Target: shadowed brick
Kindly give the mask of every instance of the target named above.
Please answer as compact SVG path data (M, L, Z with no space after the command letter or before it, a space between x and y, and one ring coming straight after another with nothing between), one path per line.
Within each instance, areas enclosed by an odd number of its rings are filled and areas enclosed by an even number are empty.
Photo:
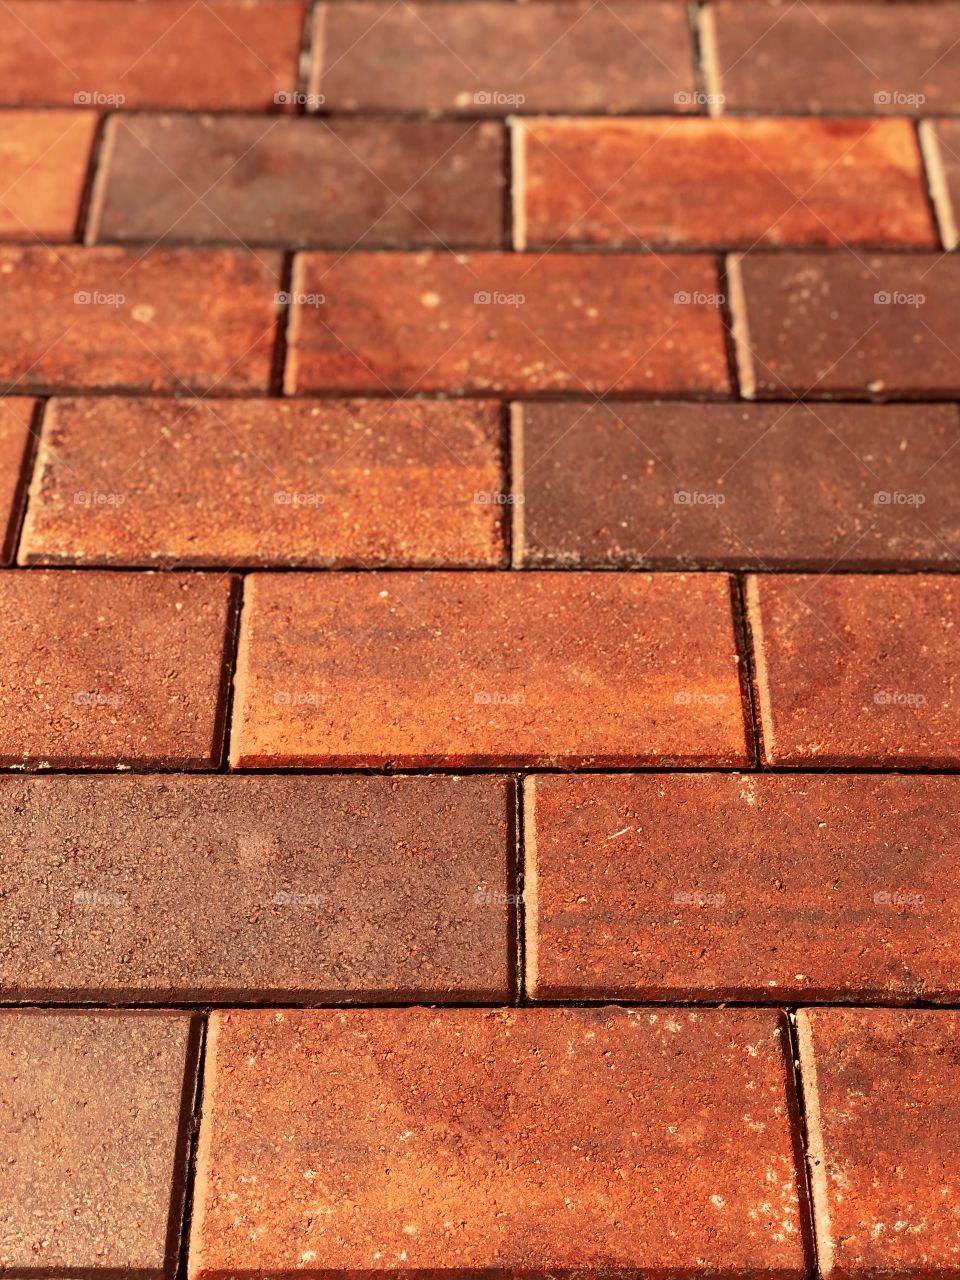
M806 1273L785 1056L785 1025L776 1013L750 1011L681 1012L670 1010L373 1010L216 1013L212 1016L190 1256L192 1280L230 1274L425 1275L690 1274L718 1274L798 1280Z
M951 395L960 390L960 348L956 336L960 312L960 257L928 254L872 256L787 254L750 254L730 259L730 284L741 387L746 397L789 398L794 394L836 397Z
M234 766L315 765L478 765L663 763L665 758L686 762L739 763L745 760L744 729L727 577L721 576L430 574L256 575L247 580L238 669L231 755Z
M715 264L706 256L470 254L306 253L296 257L293 291L302 298L292 308L285 382L288 394L313 390L492 392L626 391L725 392L729 385Z
M220 394L267 389L276 330L279 254L215 250L161 249L149 251L71 246L57 248L9 246L0 249L0 380L19 391L113 388L171 392L199 390Z
M101 241L169 241L268 244L439 246L500 245L502 227L504 143L501 127L494 123L414 121L354 121L254 116L127 116L116 116L108 123L90 239Z
M4 111L0 148L0 237L31 241L36 237L43 239L70 239L74 236L96 122L96 113L87 111Z
M0 1165L0 1266L11 1276L95 1276L103 1274L171 1278L175 1274L185 1158L185 1120L193 1099L196 1071L196 1031L189 1016L176 1013L75 1012L8 1009L0 1012L0 1076L4 1080L0 1113L0 1145L6 1154Z
M799 764L940 767L960 764L960 677L957 666L960 611L958 580L951 576L795 576L748 579L747 599L756 657L756 675L765 759L770 764Z
M960 1179L960 1154L955 1140L960 1117L960 1017L955 1011L802 1009L797 1016L820 1271L827 1277L882 1275L950 1276L960 1269L960 1206L953 1191Z
M157 399L55 398L47 407L20 557L22 563L61 564L227 566L295 565L317 567L498 565L504 560L502 430L498 406L431 402L226 400L203 404ZM114 496L112 501L76 502L77 491Z
M516 7L489 0L411 2L398 6L386 2L340 0L316 7L314 89L322 93L326 110L420 111L510 114L518 110L570 111L692 110L696 102L690 29L682 5L615 0L598 6L579 0Z
M953 887L960 878L960 842L954 817L960 798L960 777L820 775L734 775L713 773L540 777L525 782L525 897L527 988L539 1000L569 998L799 1000L805 999L956 1000L960 989L960 951Z
M20 508L21 474L30 435L31 423L36 401L27 398L8 397L0 399L0 565L7 565L13 556Z
M7 20L0 50L0 101L14 105L69 106L90 105L102 110L123 107L162 107L234 109L274 107L276 95L295 89L304 10L302 0L256 0L255 4L226 0L150 0L145 4L112 0L4 0Z
M222 687L232 581L225 575L168 576L71 571L51 572L11 571L0 575L0 649L7 659L0 671L0 767L38 768L149 766L206 769L218 762L223 733Z
M960 549L956 496L960 486L960 418L952 405L760 405L621 403L609 406L546 403L514 405L514 485L523 500L513 507L513 554L517 565L576 567L878 568L951 566Z
M0 950L3 995L24 999L172 1000L508 998L508 866L513 784L507 779L482 778L287 777L242 778L0 778L0 885L5 921Z
M514 227L517 248L572 243L708 247L859 244L933 247L937 242L931 220L916 137L911 122L855 120L759 120L655 118L632 120L541 119L514 123Z

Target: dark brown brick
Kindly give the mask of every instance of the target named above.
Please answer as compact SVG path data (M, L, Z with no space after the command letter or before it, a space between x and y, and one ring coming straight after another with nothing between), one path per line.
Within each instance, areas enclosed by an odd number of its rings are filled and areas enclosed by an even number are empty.
M603 405L545 403L514 406L514 484L523 500L513 506L514 559L517 565L670 568L690 567L831 569L951 566L960 550L956 495L960 488L960 418L954 405L759 405L622 403Z
M714 774L540 776L525 783L525 896L527 988L538 999L603 998L655 1000L956 1000L960 992L960 942L953 888L960 878L960 842L954 817L960 800L960 777L821 775L781 776Z
M30 436L32 420L36 401L23 397L0 398L0 565L6 566L13 557L21 507L22 473Z

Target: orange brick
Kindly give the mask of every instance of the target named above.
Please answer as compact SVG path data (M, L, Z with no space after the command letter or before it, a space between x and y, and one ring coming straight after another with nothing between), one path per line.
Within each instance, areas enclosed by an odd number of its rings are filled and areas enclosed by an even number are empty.
M21 507L22 471L30 436L32 420L36 401L27 398L8 397L0 399L0 565L8 564L13 555Z
M83 111L4 111L0 147L0 237L32 241L35 237L44 240L67 240L74 239L97 118L95 112Z

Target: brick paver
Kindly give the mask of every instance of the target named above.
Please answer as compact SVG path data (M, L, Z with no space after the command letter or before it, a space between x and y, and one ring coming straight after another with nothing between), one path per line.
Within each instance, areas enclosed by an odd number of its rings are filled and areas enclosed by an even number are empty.
M0 565L7 565L13 555L19 517L24 463L30 439L31 427L36 401L23 397L7 397L0 400Z
M75 234L96 124L96 114L90 111L10 111L4 113L0 149L0 238L70 240Z

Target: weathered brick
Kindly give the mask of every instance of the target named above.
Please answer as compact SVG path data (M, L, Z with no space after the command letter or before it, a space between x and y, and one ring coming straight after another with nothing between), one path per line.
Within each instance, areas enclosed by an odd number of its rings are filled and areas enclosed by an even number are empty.
M0 398L0 565L6 566L13 556L21 508L22 472L30 436L32 419L36 402L32 399L19 397Z
M513 783L493 777L387 778L382 777L0 778L0 884L5 922L0 947L0 992L6 998L41 1000L284 1000L508 998L509 892L507 870L512 838Z
M932 247L937 245L914 128L907 120L686 119L665 117L627 120L541 119L514 123L514 228L517 248L573 243L710 248L797 245L857 244Z
M819 1009L801 1011L797 1014L820 1271L827 1277L882 1275L948 1276L960 1270L960 1203L953 1192L960 1177L960 1156L956 1139L960 1115L960 1017L955 1011Z
M148 3L119 3L115 0L9 0L3 41L0 45L0 102L13 105L68 106L88 104L98 108L164 107L230 109L274 107L276 96L295 90L304 11L302 0L276 0L239 3L234 0L152 0Z
M960 47L956 43L960 5L948 3L813 3L789 5L722 0L708 5L699 20L708 94L724 94L723 109L768 112L826 112L918 114L960 110Z
M96 123L96 113L89 111L10 111L4 113L0 145L0 191L0 237L32 241L35 237L47 240L68 240L74 237Z
M771 764L950 766L960 763L960 677L957 670L960 599L959 581L951 576L795 576L748 579L747 600L755 647L757 687L766 761Z
M960 216L960 121L944 119L935 121L922 121L919 130L932 199L936 210L941 240L946 250L955 250L960 242L958 223Z
M888 397L916 395L954 395L960 388L960 358L955 337L959 316L960 257L928 254L869 256L838 253L830 255L785 253L747 255L730 258L730 283L741 388L747 397L792 398L794 394L833 397Z
M97 1011L68 1013L32 1009L0 1010L0 1145L6 1156L0 1163L0 1266L11 1276L76 1276L117 1275L171 1278L175 1275L189 1112L195 1087L197 1034L191 1017L175 1013Z
M418 253L298 254L294 274L294 291L302 299L292 307L286 374L286 392L383 390L511 393L572 391L725 392L729 385L715 264L707 256L676 256L478 253L458 255Z
M416 246L499 246L502 236L504 137L498 124L469 122L336 120L254 116L115 116L108 124L92 218L91 240L211 242L277 245L286 244Z
M505 556L501 412L497 405L378 400L299 402L252 400L183 403L174 399L54 398L46 410L20 555L21 563L126 565L371 567L380 565L417 567L499 565ZM77 504L76 491L114 495L114 502Z
M0 574L0 650L7 658L0 671L0 767L34 768L151 766L207 769L219 761L224 721L223 688L232 584L227 576L131 574L68 571L12 571Z
M173 392L214 390L218 394L267 389L276 331L279 254L215 249L158 249L150 251L107 248L9 246L0 248L0 380L19 391L115 388Z
M600 6L581 0L508 7L496 0L429 0L395 5L379 0L340 0L316 7L314 91L321 93L327 110L424 111L506 114L527 110L588 112L653 110L688 111L695 108L696 89L690 31L683 5L616 0Z
M723 575L440 574L255 575L247 580L237 675L231 756L234 766L609 764L684 762L740 763L746 751L728 581Z
M254 1011L212 1015L189 1268L192 1280L238 1274L405 1275L601 1275L615 1272L800 1277L806 1274L783 1023L775 1012L603 1009Z
M960 939L951 886L960 881L960 841L954 816L960 801L960 777L711 774L538 776L525 782L525 897L527 988L538 999L956 1000L960 991Z
M956 495L960 488L960 420L953 405L760 405L623 403L600 405L545 403L514 405L514 484L521 499L513 508L513 546L516 565L579 567L863 568L934 567L950 564L960 552Z

